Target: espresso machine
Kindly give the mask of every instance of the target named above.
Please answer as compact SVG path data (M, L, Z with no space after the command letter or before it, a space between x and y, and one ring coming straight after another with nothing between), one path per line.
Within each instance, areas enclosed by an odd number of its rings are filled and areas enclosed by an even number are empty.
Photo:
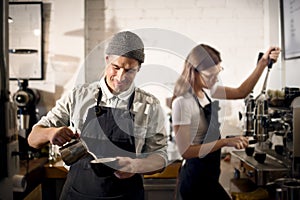
M261 145L267 140L268 136L269 117L268 112L268 97L266 93L267 82L269 74L273 64L273 60L269 60L268 69L264 82L262 89L259 95L254 99L252 92L245 98L245 106L246 108L244 120L244 135L247 136L252 136L256 142ZM258 60L259 61L263 55L263 53L259 53Z
M245 106L246 108L244 118L244 131L243 131L245 136L254 136L254 112L255 102L253 97L252 92L245 98ZM241 115L242 117L242 114Z
M266 76L264 82L263 87L260 94L256 97L255 101L254 114L255 112L254 119L254 136L258 142L259 144L266 141L268 137L268 124L269 120L268 115L268 98L266 94L266 90L267 82L270 71L272 67L273 61L269 60L268 68ZM260 53L259 56L258 61L263 55L263 53Z
M271 103L270 98L266 90L267 86L267 81L272 64L272 62L269 62L268 69L261 92L255 99L252 94L252 93L245 98L244 125L243 123L244 129L243 134L251 139L252 143L255 147L255 152L252 157L248 155L243 151L233 151L234 158L238 159L239 165L234 167L241 174L257 186L265 186L269 183L282 178L287 178L300 179L300 150L299 146L300 142L300 88L291 88L285 87L281 92L285 94L280 100L280 104L274 105ZM255 153L261 153L266 154L266 158L264 162L259 162L255 158ZM263 55L259 54L259 59Z

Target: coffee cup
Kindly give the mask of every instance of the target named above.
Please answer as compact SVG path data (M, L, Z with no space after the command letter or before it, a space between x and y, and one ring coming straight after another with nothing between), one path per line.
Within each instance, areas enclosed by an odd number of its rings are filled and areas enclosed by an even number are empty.
M266 158L266 153L262 152L256 152L254 155L255 160L259 163L263 164L265 162Z
M252 156L254 154L255 148L256 147L250 146L249 146L245 148L245 152L247 155L248 156Z
M282 145L275 145L275 147L274 148L276 153L282 155L284 151L284 146Z
M117 170L118 166L118 160L115 158L109 157L111 158L101 158L95 159L91 161L90 160L90 165L93 170L97 176L102 177L114 175L112 174Z

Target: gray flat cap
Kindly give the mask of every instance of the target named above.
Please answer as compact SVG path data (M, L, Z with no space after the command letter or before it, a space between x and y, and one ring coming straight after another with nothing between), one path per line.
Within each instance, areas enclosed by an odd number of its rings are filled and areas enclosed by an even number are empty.
M109 44L106 50L106 54L109 55L117 55L135 59L142 63L144 62L144 56L145 58L144 49L144 45L140 37L134 33L133 33L129 31L124 31L118 33L114 35Z

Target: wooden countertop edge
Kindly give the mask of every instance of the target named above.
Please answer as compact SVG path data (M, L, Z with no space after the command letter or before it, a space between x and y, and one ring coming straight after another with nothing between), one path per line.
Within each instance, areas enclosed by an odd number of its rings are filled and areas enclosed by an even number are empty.
M152 175L144 175L144 178L155 178L153 179L157 178L162 179L177 178L181 164L181 161L176 161L172 163L167 166L163 172L154 174Z
M66 177L68 173L68 169L65 168L63 164L63 161L60 160L52 164L50 163L45 164L44 166L45 174L45 178L62 179L66 178Z
M63 161L60 160L53 164L48 163L44 165L44 168L45 178L51 178L55 179L66 178L66 177L68 173L68 169L66 169L63 165ZM167 167L163 172L154 174L152 175L144 175L144 178L161 178L165 179L172 178L177 178L178 172L181 165L181 161L176 161L167 166Z

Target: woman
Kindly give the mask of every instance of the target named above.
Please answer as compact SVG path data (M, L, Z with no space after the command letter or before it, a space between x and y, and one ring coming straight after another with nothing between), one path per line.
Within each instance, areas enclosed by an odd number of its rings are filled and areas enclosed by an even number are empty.
M211 97L218 99L239 99L244 98L251 92L268 63L270 58L274 62L276 62L280 52L280 48L276 47L270 47L258 62L256 67L250 75L239 87L235 88L217 85L218 79L218 74L222 71L220 54L216 49L204 44L200 44L192 49L185 62L183 71L175 85L172 106L172 119L173 127L175 132L178 149L185 161L180 171L178 188L181 199L193 199L197 196L204 197L208 197L211 199L231 199L227 193L219 183L220 167L220 160L221 148L225 146L234 147L237 149L245 148L248 144L248 138L241 136L230 138L221 139L220 134L218 116L219 105L217 101L212 102L205 90L210 90Z

